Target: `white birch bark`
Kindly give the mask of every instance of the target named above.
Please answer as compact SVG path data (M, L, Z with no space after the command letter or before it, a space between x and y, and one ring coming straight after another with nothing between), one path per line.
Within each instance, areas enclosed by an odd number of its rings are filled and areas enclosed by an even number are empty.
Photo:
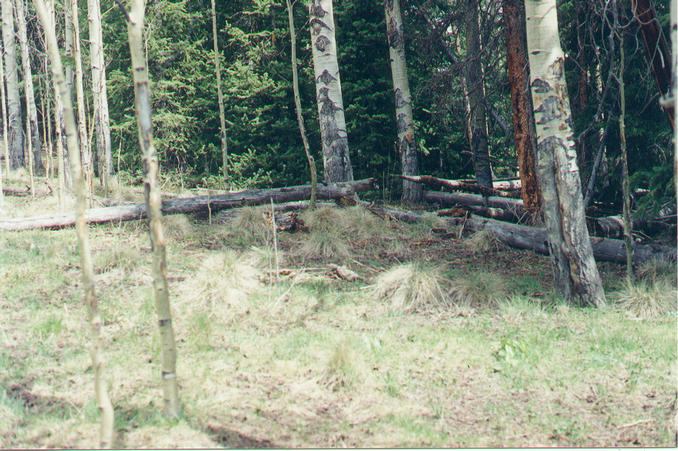
M559 39L556 0L527 0L525 4L526 10L526 26L533 104L537 133L537 159L539 183L542 190L544 212L553 264L555 286L560 295L572 302L581 305L603 306L606 300L594 258L588 232L586 227L582 194L572 129L571 115L564 70L564 58Z
M397 137L397 145L401 161L401 167L402 175L419 175L419 159L414 134L414 125L405 51L404 32L399 0L384 0L385 14L389 47L390 64L395 98ZM402 201L417 203L421 201L423 189L421 184L403 180Z
M78 139L70 93L66 83L62 64L57 42L55 24L43 0L34 0L34 4L45 33L48 54L51 62L54 84L60 92L63 100L63 110L66 126L67 142L70 149L69 155L76 192L76 227L82 272L82 282L84 290L84 299L88 312L92 335L92 342L90 346L90 354L94 371L95 388L97 403L102 415L99 438L99 444L101 448L108 448L113 446L114 434L113 430L114 420L114 412L103 376L104 366L102 348L101 331L103 324L95 294L94 272L85 216L86 206L86 190L82 172Z
M341 182L353 180L353 173L350 159L339 71L336 48L335 26L332 0L310 0L309 10L312 50L322 145L325 180L329 183Z
M90 58L94 112L94 119L96 130L98 172L101 182L107 191L109 187L109 176L113 174L110 122L107 93L106 72L103 45L100 0L88 0L88 18L89 24Z
M18 69L16 57L16 51L13 8L11 0L2 0L2 34L5 52L4 57L5 67L7 98L8 119L9 147L10 159L12 168L17 168L24 165L23 138L24 140L23 128L22 109L20 99Z

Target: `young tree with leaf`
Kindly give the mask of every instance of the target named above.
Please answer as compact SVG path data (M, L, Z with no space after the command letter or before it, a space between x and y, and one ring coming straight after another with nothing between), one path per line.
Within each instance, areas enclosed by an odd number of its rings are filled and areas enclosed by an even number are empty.
M296 113L298 125L305 153L309 166L311 181L310 209L315 209L317 191L317 173L315 160L311 152L306 132L301 104L301 99L299 87L299 80L297 64L296 39L296 32L294 22L294 13L293 6L290 0L286 0L286 4L288 13L288 20L290 32L291 52L292 80Z

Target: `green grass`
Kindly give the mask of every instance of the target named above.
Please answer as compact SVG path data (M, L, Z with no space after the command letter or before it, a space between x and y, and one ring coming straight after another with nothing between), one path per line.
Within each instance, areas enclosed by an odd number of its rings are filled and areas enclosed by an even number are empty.
M294 271L275 280L270 239L243 234L234 238L238 249L230 249L231 228L183 218L167 224L174 229L168 241L168 271L176 337L182 418L170 422L159 414L161 405L159 340L151 288L149 243L143 223L90 227L97 273L97 297L102 311L107 380L116 410L117 447L297 447L578 447L675 446L676 343L675 310L656 297L676 286L666 285L672 274L659 266L645 268L631 305L628 287L614 281L620 267L600 265L608 282L608 309L575 309L552 295L548 259L529 253L494 248L490 259L477 255L466 243L440 239L430 232L436 221L414 227L387 222L364 211L350 208L345 217L327 211L308 221L317 230L279 235L282 267ZM0 371L0 448L87 447L96 445L98 414L93 397L93 378L88 350L89 328L82 300L74 232L67 230L0 234ZM427 270L437 267L436 282L446 297L470 300L468 309L444 301L409 310L392 308L388 293L374 297L370 289L386 271L414 262ZM335 234L350 253L300 258L297 252L314 233ZM349 283L334 276L327 263L340 262L360 274L365 280ZM256 232L260 214L253 209L249 218ZM328 221L340 228L330 231Z

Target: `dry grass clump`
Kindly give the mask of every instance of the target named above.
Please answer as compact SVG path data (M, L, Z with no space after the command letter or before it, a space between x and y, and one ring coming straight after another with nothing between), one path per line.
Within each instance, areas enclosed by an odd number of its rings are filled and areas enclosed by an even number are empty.
M503 299L507 298L507 291L505 282L499 274L482 271L474 271L462 277L456 278L451 282L450 297L455 305L462 307L468 307L479 308L495 306Z
M324 207L318 209L305 211L301 216L304 223L310 230L308 234L304 236L300 246L295 253L305 259L310 259L319 258L323 259L338 258L345 258L351 255L351 250L350 245L344 232L347 224L346 217L340 209Z
M660 319L665 318L671 314L675 315L677 310L678 293L674 285L666 278L661 278L651 283L645 281L641 281L637 283L627 284L618 293L616 304L620 309L627 311L628 314L634 317L644 319Z
M386 303L394 310L405 313L416 312L431 309L443 309L451 306L451 300L444 288L447 282L438 269L429 267L418 263L409 263L407 264L399 265L379 275L371 289L371 294L376 300Z
M121 246L111 246L95 254L95 262L94 266L97 273L103 273L111 271L115 269L120 269L127 272L130 272L137 268L142 255L138 249L127 245Z
M247 297L263 287L260 281L263 276L246 256L238 255L235 251L228 250L222 253L207 256L199 267L194 276L184 282L181 288L183 302L190 306L191 310L202 309L210 316L225 316L230 317L248 309Z
M180 242L194 233L194 228L190 219L186 215L180 214L178 215L169 215L163 216L163 222L165 237L172 242Z
M477 232L470 236L465 242L474 254L482 254L490 252L496 252L505 249L505 245L499 240L494 232L488 229L484 229Z
M270 218L270 207L262 206L250 207L241 208L233 219L228 222L227 227L229 233L239 244L243 245L247 244L252 245L265 245L272 241L272 224Z
M322 374L321 378L321 382L332 391L336 391L342 388L348 388L352 385L355 374L355 370L353 364L355 357L352 349L350 345L347 341L342 341L335 346Z
M652 259L645 262L638 268L637 273L638 278L646 281L655 282L663 278L674 286L676 285L676 264L662 259Z

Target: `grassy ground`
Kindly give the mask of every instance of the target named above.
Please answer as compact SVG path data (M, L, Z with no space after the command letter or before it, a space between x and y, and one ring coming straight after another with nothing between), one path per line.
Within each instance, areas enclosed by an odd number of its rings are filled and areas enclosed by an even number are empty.
M434 233L435 219L413 227L383 220L363 210L323 211L302 217L309 230L278 234L276 251L264 209L249 209L228 226L179 216L167 218L169 274L179 358L178 367L183 416L174 422L160 416L159 343L150 286L150 248L143 222L99 225L90 229L97 267L97 292L103 315L108 381L116 413L117 447L488 447L585 446L589 447L674 446L676 410L676 347L675 268L644 267L641 280L628 288L622 281L623 267L601 264L610 306L604 310L571 308L552 294L548 258L506 248L486 236L457 240L457 230ZM0 233L0 448L96 447L98 413L94 402L85 309L82 305L74 230ZM54 200L47 198L34 201L11 199L5 208L26 215L54 208ZM331 264L344 266L361 276L352 283L337 276Z

